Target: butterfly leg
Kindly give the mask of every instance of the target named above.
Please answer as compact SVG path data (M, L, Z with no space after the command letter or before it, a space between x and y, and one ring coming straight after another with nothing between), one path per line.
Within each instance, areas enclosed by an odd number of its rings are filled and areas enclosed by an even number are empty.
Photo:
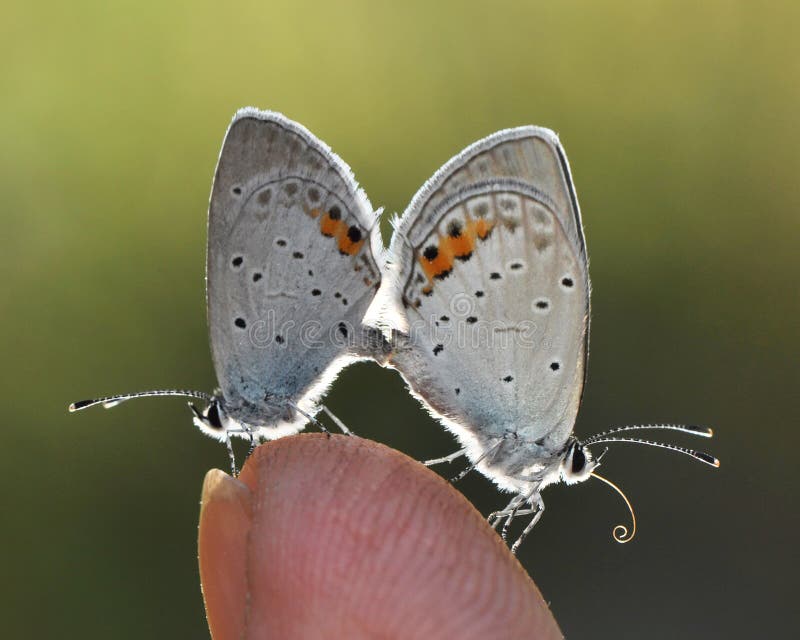
M466 448L463 448L453 453L439 458L422 461L422 464L426 466L432 466L438 464L447 462L451 462L465 455L466 455Z
M522 494L516 494L511 500L502 510L491 513L487 519L493 530L498 528L497 527L504 518L508 518L510 515L513 520L514 516L521 514L519 508L525 503L525 496Z
M502 519L510 515L520 499L520 495L515 495L505 508L499 511L492 512L487 519L491 527L495 529Z
M523 508L523 506L530 502L534 492L526 494L518 494L506 509L504 514L500 517L506 517L501 534L501 538L506 542L509 530L514 518L523 515L527 515L534 512L535 508Z
M514 518L520 515L531 512L531 509L522 509L523 505L527 502L527 497L520 495L517 503L507 516L501 532L501 537L505 543L508 538L508 533Z
M516 510L509 513L506 518L501 534L501 538L505 541L507 541L509 528L514 518L532 514L536 511L534 508L524 508L526 509L517 508ZM498 525L502 518L497 521Z
M299 408L299 406L289 400L289 405L292 407L307 419L311 423L315 425L322 432L329 436L330 434L328 430L316 417L312 416L303 410Z
M324 405L320 405L321 408L336 425L340 429L344 435L352 436L355 435L343 422Z
M456 483L468 475L472 471L477 468L478 464L486 458L492 459L491 458L503 442L505 438L499 438L492 446L488 448L475 460L471 464L455 477L451 478L451 483Z
M255 449L257 445L257 441L255 437L254 431L250 430L249 429L248 433L250 440L250 445L248 451L247 458L251 455Z
M540 519L544 511L545 507L540 495L537 493L533 500L533 505L535 512L531 520L525 528L519 538L514 543L511 548L512 555L516 555L518 549L523 541Z
M226 432L226 444L231 466L231 474L234 478L238 476L238 472L235 459L230 432Z

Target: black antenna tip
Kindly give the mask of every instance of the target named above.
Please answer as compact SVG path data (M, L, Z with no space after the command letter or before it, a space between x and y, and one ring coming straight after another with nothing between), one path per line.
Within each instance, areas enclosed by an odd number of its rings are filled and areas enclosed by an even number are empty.
M716 468L720 468L720 461L715 457L703 452L694 452L696 457L700 460Z
M71 403L68 408L69 412L75 412L80 410L88 406L94 402L91 400L84 400Z

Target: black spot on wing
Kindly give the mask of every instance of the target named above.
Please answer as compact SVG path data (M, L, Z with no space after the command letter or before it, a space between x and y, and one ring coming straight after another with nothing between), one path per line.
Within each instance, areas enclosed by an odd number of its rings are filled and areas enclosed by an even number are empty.
M347 234L348 238L352 243L356 243L360 241L362 237L362 231L356 226L354 225L349 227Z

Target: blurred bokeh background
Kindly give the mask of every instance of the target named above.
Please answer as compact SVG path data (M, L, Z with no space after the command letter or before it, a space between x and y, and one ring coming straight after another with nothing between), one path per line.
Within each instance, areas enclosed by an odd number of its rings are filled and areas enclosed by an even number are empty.
M500 128L531 123L557 129L568 152L584 215L594 289L590 377L576 431L585 436L612 425L664 420L713 425L718 437L702 444L724 461L719 472L663 451L619 445L604 459L604 473L623 486L638 510L639 538L627 546L612 542L611 527L627 518L622 502L598 482L546 491L547 513L522 550L521 560L538 583L569 638L775 637L800 624L797 603L798 302L800 194L800 4L791 2L405 2L71 2L5 2L0 23L0 146L2 425L2 629L5 638L206 638L196 559L196 529L201 481L209 467L228 468L224 448L195 431L183 400L156 399L71 416L66 403L95 394L173 386L211 390L215 383L206 334L204 291L205 217L212 175L224 130L238 106L278 109L309 127L348 161L375 205L399 212L428 175L469 142ZM328 402L354 430L421 458L449 453L454 444L404 390L398 374L362 363L344 372ZM485 513L507 501L479 477L469 477L460 487Z

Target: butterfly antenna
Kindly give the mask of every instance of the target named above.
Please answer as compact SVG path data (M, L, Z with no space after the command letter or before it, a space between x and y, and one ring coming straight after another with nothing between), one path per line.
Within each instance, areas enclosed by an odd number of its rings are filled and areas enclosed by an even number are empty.
M347 427L342 420L337 417L328 407L324 405L320 405L320 407L337 426L341 430L344 435L352 436L355 435L354 432Z
M120 403L136 398L160 396L171 396L190 397L204 400L210 402L213 398L204 392L187 390L152 390L146 391L98 398L96 399L83 400L71 403L68 408L70 412L74 412L100 404L107 409L115 406Z
M604 437L605 438L591 439L591 444L618 442L632 443L646 445L678 452L689 456L697 460L719 469L720 464L719 460L709 454L675 445L652 441L634 438ZM589 440L587 442L583 444L589 444Z
M628 529L625 525L621 524L616 525L612 532L613 538L619 543L623 544L629 542L635 537L636 531L636 520L635 513L630 502L627 497L617 485L604 477L592 471L591 476L603 482L612 488L621 496L629 510L631 516L632 522L630 533Z
M649 425L632 425L613 428L601 433L593 435L582 443L588 445L608 436L624 432L639 430L645 430L652 429L677 431L701 437L711 438L713 435L713 430L709 428L691 425L659 424L653 424Z

